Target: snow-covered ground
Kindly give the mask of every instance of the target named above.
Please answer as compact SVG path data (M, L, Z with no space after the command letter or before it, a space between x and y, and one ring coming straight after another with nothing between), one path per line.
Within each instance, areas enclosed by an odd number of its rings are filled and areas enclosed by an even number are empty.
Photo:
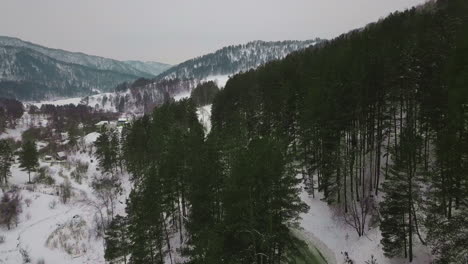
M0 244L0 264L21 264L23 260L20 251L24 250L29 253L33 263L43 259L46 264L72 264L85 263L94 264L105 263L103 241L102 237L96 236L96 223L95 218L99 210L105 210L99 206L103 203L96 197L91 185L92 177L101 174L96 168L97 164L90 151L91 144L95 141L98 135L97 133L91 133L84 137L85 146L78 151L69 153L66 163L50 163L41 161L40 166L48 166L51 177L55 180L55 184L51 186L42 184L27 184L28 176L26 172L21 170L16 163L12 168L12 176L9 183L18 187L22 200L22 211L19 216L18 225L9 230L2 226L0 228L0 234L5 237L5 242ZM116 214L124 214L125 200L130 191L131 185L126 174L122 174L121 179L124 189L116 204ZM69 176L74 169L74 164L78 161L89 164L87 177L82 180L81 185ZM65 204L61 202L57 192L57 186L64 182L67 177L71 182L72 198ZM31 205L27 206L24 201L31 199ZM0 190L0 195L3 195L3 190Z
M320 250L320 251L330 264L339 263L343 263L344 257L343 253L348 252L350 258L358 264L363 264L370 259L372 254L376 259L379 264L399 264L408 263L406 259L396 258L390 259L385 257L380 243L381 235L379 228L375 228L367 231L365 236L359 237L354 229L337 218L326 202L322 201L323 195L319 192L313 199L304 189L300 196L305 203L310 206L310 210L306 213L301 215L300 225L302 229L303 238ZM417 243L417 240L414 250L415 258L412 263L415 264L424 264L431 263L431 256L430 251L427 247Z

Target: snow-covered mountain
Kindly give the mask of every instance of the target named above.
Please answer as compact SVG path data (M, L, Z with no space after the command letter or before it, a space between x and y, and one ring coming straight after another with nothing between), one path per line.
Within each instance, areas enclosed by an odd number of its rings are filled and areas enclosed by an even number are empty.
M104 91L111 91L121 82L131 82L141 77L151 78L170 66L153 62L121 61L67 51L48 48L20 40L16 38L0 37L0 97L11 97L25 100L33 100L60 97L67 97L87 95L95 90Z
M250 42L246 44L225 47L212 53L189 60L173 67L157 76L157 79L196 79L200 80L210 76L231 75L244 71L255 68L270 61L281 59L292 52L306 48L321 41L319 38L314 40L298 41L280 41L276 42L256 41Z
M97 56L89 55L78 52L72 52L59 49L54 49L45 47L16 38L0 36L0 46L7 46L22 47L30 49L57 60L63 62L81 65L100 70L108 70L121 73L138 76L139 77L153 77L170 67L170 65L154 62L128 61L121 61Z
M6 97L15 98L23 100L35 100L47 98L81 96L92 93L95 90L109 91L121 82L135 80L137 76L106 70L100 70L80 65L68 63L56 60L43 54L27 48L22 47L0 46L0 97Z
M90 106L102 109L136 113L151 111L153 107L166 101L170 98L179 99L190 96L190 92L200 83L206 81L214 81L223 88L230 76L253 69L268 62L280 59L295 51L301 50L323 41L319 39L314 40L300 41L288 41L274 42L256 41L245 44L225 47L215 52L186 61L167 70L159 75L154 80L137 81L132 84L125 84L119 85L119 90L111 94L105 94L106 99L101 95L93 96L83 101Z

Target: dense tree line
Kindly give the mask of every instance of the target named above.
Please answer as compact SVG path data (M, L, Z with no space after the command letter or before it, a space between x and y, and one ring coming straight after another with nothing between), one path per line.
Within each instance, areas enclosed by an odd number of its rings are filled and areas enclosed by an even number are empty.
M117 120L119 114L117 113L98 111L89 106L81 104L76 105L72 104L64 105L56 105L44 104L39 108L32 106L29 108L29 112L32 116L32 118L40 118L41 115L47 117L48 123L48 127L54 129L54 133L58 135L63 132L67 132L71 135L69 145L75 146L77 142L75 141L81 132L90 132L95 130L95 124L101 121Z
M22 103L14 99L2 98L0 96L0 133L4 131L8 126L12 126L16 125L15 121L20 118L23 114L24 112L24 108Z
M340 212L345 222L354 227L361 237L369 226L379 222L383 237L381 242L387 257L402 256L412 260L415 240L432 245L439 262L443 263L453 255L466 260L466 243L453 245L450 237L433 235L445 233L439 229L449 226L455 228L451 221L461 221L467 210L467 111L468 96L466 66L468 62L468 39L466 35L468 6L466 1L432 1L422 7L395 13L379 22L291 56L281 61L271 63L257 70L234 76L215 100L213 107L213 133L225 134L230 138L251 138L257 135L274 136L285 140L290 146L289 150L301 163L298 168L302 171L312 196L317 191L322 192L327 202ZM460 226L455 233L466 238L466 231ZM384 195L381 204L377 203L375 198ZM430 235L426 238L422 232L423 228Z
M214 81L207 81L209 82L200 83L196 88L192 90L191 95L190 97L197 107L198 106L204 106L212 103L216 95L219 91L219 89L217 85Z
M136 121L123 132L124 141L123 153L127 169L133 176L134 187L127 205L127 214L125 218L118 217L111 224L106 236L106 255L109 260L125 259L128 254L132 263L163 263L166 258L173 262L173 243L170 237L177 235L178 244L184 245L184 255L188 256L193 263L220 263L221 258L226 260L222 263L278 263L286 258L286 253L294 242L287 225L296 221L300 212L304 212L307 208L298 197L297 180L286 152L286 144L273 138L257 138L235 150L231 150L228 145L224 146L217 135L205 139L203 129L197 118L195 105L190 99L175 103L165 104L154 110L153 114ZM118 240L123 232L129 240ZM129 243L130 247L125 247L118 242Z
M364 236L369 227L379 226L382 234L381 246L388 257L403 257L414 260L413 248L416 242L430 245L437 263L462 263L467 260L468 166L468 77L466 69L468 62L468 3L462 0L439 1L403 12L393 13L386 19L263 66L256 70L234 76L213 100L212 130L206 139L196 119L194 103L187 101L164 105L148 116L134 122L127 132L124 141L124 158L135 185L128 204L126 219L114 226L124 226L129 238L129 251L110 254L119 257L130 255L131 263L162 263L167 254L172 262L170 233L179 233L181 242L186 241L185 253L191 263L281 263L291 246L288 228L307 207L298 198L299 180L295 177L298 172L306 188L314 197L319 191L344 221L355 229L359 236ZM113 250L123 247L111 243Z

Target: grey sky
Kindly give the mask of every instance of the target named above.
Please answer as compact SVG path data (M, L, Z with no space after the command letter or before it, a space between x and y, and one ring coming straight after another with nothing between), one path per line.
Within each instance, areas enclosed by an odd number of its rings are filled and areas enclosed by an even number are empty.
M80 52L123 60L133 59L158 61L174 64L210 52L227 45L244 43L253 40L265 40L308 39L317 37L330 38L383 17L396 10L401 10L425 2L425 0L0 0L0 35L12 36L50 47Z

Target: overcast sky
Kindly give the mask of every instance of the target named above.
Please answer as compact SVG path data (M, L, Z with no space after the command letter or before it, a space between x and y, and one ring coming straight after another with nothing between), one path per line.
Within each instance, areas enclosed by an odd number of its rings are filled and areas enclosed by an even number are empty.
M218 49L227 45L244 43L253 40L281 40L294 39L303 40L317 37L330 38L379 19L396 10L401 10L424 2L426 0L0 0L0 35L11 36L50 47L80 52L123 60L151 60L174 64Z

